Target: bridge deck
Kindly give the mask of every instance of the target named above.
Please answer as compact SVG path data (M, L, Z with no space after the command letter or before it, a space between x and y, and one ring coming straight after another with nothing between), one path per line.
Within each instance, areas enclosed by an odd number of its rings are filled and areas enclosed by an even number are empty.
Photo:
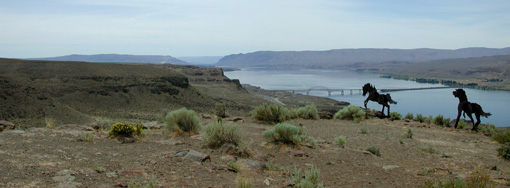
M310 89L298 89L278 90L269 90L272 91L276 92L280 91L295 92L301 92L320 91L326 91L330 93L333 92L356 91L361 91L361 89L339 89L319 88L312 88ZM440 87L431 87L411 88L404 88L384 89L378 89L378 91L383 92L392 92L399 91L418 90L437 89L451 88L453 87L446 86L442 86Z

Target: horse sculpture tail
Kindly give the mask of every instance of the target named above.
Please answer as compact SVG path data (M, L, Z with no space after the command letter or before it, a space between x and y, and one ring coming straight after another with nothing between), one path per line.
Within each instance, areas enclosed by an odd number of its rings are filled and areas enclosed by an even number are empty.
M492 114L488 112L487 113L483 111L482 107L478 104L476 103L472 103L472 104L474 108L472 108L476 111L474 112L477 112L482 116L486 118L489 118L487 117L492 115Z

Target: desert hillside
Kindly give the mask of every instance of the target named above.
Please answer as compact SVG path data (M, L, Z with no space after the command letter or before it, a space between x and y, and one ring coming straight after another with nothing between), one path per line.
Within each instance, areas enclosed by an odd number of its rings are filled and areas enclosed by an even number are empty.
M124 119L139 120L146 120L155 119L158 114L163 114L171 110L187 107L200 112L211 112L217 103L225 104L227 111L233 115L239 115L246 114L256 104L260 104L264 100L245 91L238 83L225 77L220 69L202 69L191 66L163 65L99 63L36 61L8 59L0 59L0 120L9 120L29 126L42 126L45 119L56 120L59 124L74 123L87 123L105 120L120 120ZM236 99L248 100L252 102L242 103ZM200 79L194 78L198 74ZM205 89L206 85L211 89Z

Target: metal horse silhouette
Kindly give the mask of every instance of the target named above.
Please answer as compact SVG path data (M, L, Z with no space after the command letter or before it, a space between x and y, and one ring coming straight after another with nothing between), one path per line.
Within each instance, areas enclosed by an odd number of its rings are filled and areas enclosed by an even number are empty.
M381 111L384 117L384 108L386 107L388 108L387 112L388 111L387 115L389 116L390 111L390 107L388 103L395 104L397 104L397 102L392 100L390 94L379 94L374 86L369 83L368 83L363 86L363 95L364 97L367 93L369 94L367 98L364 102L365 109L367 108L367 104L369 100L377 102L383 106L382 111Z
M477 127L480 123L480 116L483 116L487 118L487 117L491 115L491 113L485 113L480 105L476 103L472 103L468 101L467 96L464 90L462 89L455 89L457 90L453 91L453 95L457 98L459 98L458 113L455 125L454 127L457 128L458 123L462 112L464 112L464 118L467 113L468 117L472 120L473 126L472 130L477 131ZM475 114L477 120L476 125L473 120L472 113L476 113Z

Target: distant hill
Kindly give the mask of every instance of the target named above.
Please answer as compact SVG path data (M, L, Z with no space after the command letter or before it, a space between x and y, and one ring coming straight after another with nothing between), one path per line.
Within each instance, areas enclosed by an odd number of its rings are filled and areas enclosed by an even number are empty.
M175 58L171 56L151 55L138 55L116 54L108 54L86 55L78 55L75 54L71 55L55 57L37 58L32 58L29 60L36 60L59 61L70 61L93 62L108 62L131 63L141 63L162 64L170 64L187 65L188 63L184 61Z
M264 66L271 67L282 67L287 66L315 68L328 68L341 66L346 64L359 63L373 63L393 61L402 62L422 62L443 59L476 57L500 55L510 55L510 47L501 49L489 48L465 48L454 50L430 49L423 48L421 49L373 49L369 48L363 49L342 49L323 51L262 51L244 54L229 55L222 58L216 65L221 66L244 67Z
M436 81L445 80L453 81L464 84L476 84L477 87L495 89L510 90L510 55L500 55L496 56L491 56L464 58L446 59L415 63L395 62L371 63L362 63L354 64L344 67L351 70L371 72L382 74L391 75L394 77L399 77L405 79L409 78L414 79L418 78L436 80Z
M187 57L176 57L181 60L182 60L191 64L198 65L211 65L216 63L224 56L189 56Z

